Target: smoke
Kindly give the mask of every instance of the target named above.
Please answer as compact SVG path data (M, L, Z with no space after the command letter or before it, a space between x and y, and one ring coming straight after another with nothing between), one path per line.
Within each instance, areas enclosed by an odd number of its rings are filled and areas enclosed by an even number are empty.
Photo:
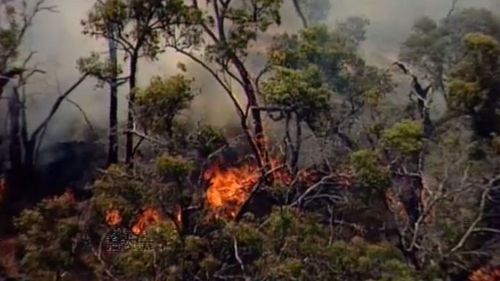
M37 124L49 112L50 106L59 94L58 87L62 92L78 79L79 74L74 64L78 58L89 55L91 51L106 51L107 46L106 42L96 40L83 35L80 20L84 18L94 2L90 0L49 0L50 4L58 6L59 13L45 13L40 15L26 38L25 49L38 52L32 61L37 67L45 70L47 74L38 76L32 80L29 90L29 124ZM401 43L410 32L414 20L426 14L436 19L444 17L450 9L452 0L331 0L331 7L326 24L333 27L335 23L351 16L363 16L371 21L361 52L370 64L387 65L396 59ZM152 75L172 75L178 73L176 66L179 61L187 65L189 75L196 79L195 86L200 92L189 111L185 113L187 117L222 126L232 123L236 117L234 108L229 99L212 78L200 67L179 54L167 52L154 62L142 61L139 68L139 85L145 86ZM96 81L88 80L69 97L85 111L94 126L103 128L107 127L108 113L108 94L106 88L98 89L94 87ZM81 128L86 126L81 113L75 106L65 102L51 124L47 134L47 141L80 138ZM273 34L285 31L294 33L302 26L290 2L286 1L283 11L283 26L271 29ZM484 7L500 11L499 0L459 0L457 8L471 6ZM122 87L120 94L120 119L125 120L127 87ZM262 64L262 55L254 57L255 65ZM266 35L265 40L271 40Z

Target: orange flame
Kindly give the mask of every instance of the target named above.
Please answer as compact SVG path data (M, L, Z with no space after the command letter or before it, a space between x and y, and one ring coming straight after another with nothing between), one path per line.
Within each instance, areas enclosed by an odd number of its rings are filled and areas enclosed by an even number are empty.
M249 164L238 167L234 167L226 169L222 168L217 164L206 170L204 174L204 179L209 181L209 187L207 191L207 201L211 208L217 216L223 215L231 218L235 218L240 209L249 197L253 187L258 181L261 174L258 168Z
M122 223L123 218L122 217L119 211L115 209L111 209L106 211L106 223L110 226L116 226Z
M147 209L143 211L143 212L132 228L132 232L136 235L140 235L144 234L147 229L153 225L159 223L162 219L160 213L156 210L152 208L147 208Z
M216 163L205 171L203 177L210 183L206 194L208 203L217 218L222 216L234 219L247 200L248 200L254 187L258 182L263 173L256 165L248 164L237 167L224 168L220 163ZM307 184L315 180L315 175L311 172L303 170L299 171L296 179L287 168L280 160L272 159L270 163L272 173L273 181L287 185L291 185L296 180L299 182Z

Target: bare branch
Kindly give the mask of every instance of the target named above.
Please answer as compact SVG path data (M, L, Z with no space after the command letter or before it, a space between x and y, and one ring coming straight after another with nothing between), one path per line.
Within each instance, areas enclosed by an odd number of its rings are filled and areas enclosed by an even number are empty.
M472 223L470 225L457 244L450 250L450 254L454 253L463 247L465 243L472 233L474 233L478 224L480 223L483 218L484 214L484 210L487 200L490 189L488 188L491 186L487 186L482 193L478 213L476 217Z
M88 116L81 106L77 103L68 97L65 97L65 100L76 107L81 113L90 130L92 131L92 134L96 135L96 132Z
M48 115L47 116L41 123L33 132L30 139L34 140L43 129L45 127L46 127L55 114L59 108L61 104L66 98L68 96L88 77L88 74L86 73L79 78L68 90L58 97L58 98L54 103Z

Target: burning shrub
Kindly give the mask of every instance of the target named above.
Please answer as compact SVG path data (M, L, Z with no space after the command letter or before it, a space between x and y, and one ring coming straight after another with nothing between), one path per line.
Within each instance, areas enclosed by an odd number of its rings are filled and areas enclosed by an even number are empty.
M118 166L112 166L105 171L104 176L95 183L93 187L94 195L91 202L95 205L95 210L99 215L99 222L104 222L107 214L111 210L115 210L122 216L122 220L126 223L130 222L135 217L136 213L146 205L150 205L154 198L153 187L146 187L147 183L139 180L139 177L134 177Z
M203 178L209 182L209 186L206 193L208 204L217 216L223 216L231 218L235 218L243 205L248 199L254 186L258 183L261 173L256 166L249 164L245 164L239 167L234 167L224 168L221 164L216 164L206 170Z

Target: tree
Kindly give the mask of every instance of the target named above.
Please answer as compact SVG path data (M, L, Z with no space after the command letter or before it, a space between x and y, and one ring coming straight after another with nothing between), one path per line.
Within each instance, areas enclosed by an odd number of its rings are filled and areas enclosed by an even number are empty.
M118 134L118 68L118 48L117 43L113 40L108 40L109 50L109 57L112 68L110 88L110 99L109 122L109 130L108 157L108 164L114 164L118 162L118 141L119 143ZM114 30L114 26L112 24L107 28L111 29L109 34L113 34Z
M310 22L313 26L319 24L327 18L331 7L331 4L329 0L293 0L294 8L302 22L304 28L308 28Z
M446 101L448 112L442 121L437 120L433 123L441 124L453 117L466 115L472 117L477 136L488 138L491 133L496 133L495 125L487 124L496 118L490 112L495 106L495 101L490 100L489 107L480 108L474 111L468 110L464 111L456 106L456 97L461 94L457 89L462 88L474 91L471 84L461 84L462 79L454 79L458 74L459 69L464 69L466 63L473 64L471 52L479 52L481 47L471 41L471 39L481 39L477 36L471 37L466 35L477 33L485 35L489 42L483 41L485 47L500 38L499 19L488 10L471 8L457 11L444 19L439 24L428 18L423 18L415 23L413 32L402 46L400 58L418 71L430 75L432 88L442 93ZM492 92L496 91L493 84L489 84ZM488 74L477 72L477 76ZM455 98L450 97L454 91ZM495 62L494 54L490 54ZM486 76L479 79L487 79Z
M57 98L50 108L47 114L38 125L32 127L29 132L26 115L26 98L28 94L27 87L27 82L33 75L43 73L43 70L33 68L29 65L34 53L24 54L19 51L23 42L24 37L27 31L32 25L35 18L40 12L49 11L54 11L54 6L48 6L44 0L38 0L30 4L26 1L21 1L19 5L4 5L8 27L2 27L1 32L5 34L0 45L0 57L1 73L5 73L7 77L18 76L18 84L13 86L11 94L8 99L9 125L9 157L10 167L7 173L7 191L8 197L15 201L22 198L35 199L40 195L35 178L34 169L39 148L42 142L46 130L53 117L67 97L87 78L88 74L84 73L78 80ZM13 67L16 61L25 54L20 67ZM4 77L1 84L6 82Z
M183 24L186 20L186 16L183 12L183 1L178 0L174 1L169 1L165 3L160 1L138 0L129 1L119 0L107 0L97 2L89 13L87 19L81 22L84 27L84 33L97 38L101 37L116 42L129 61L129 70L128 83L129 87L126 141L126 150L125 161L130 164L133 156L134 140L133 141L135 120L133 110L135 104L137 81L137 72L139 60L142 56L154 60L161 51L160 44L161 38L161 31L172 31L173 26Z
M204 49L206 57L202 58L198 52L192 48L193 44L179 44L177 40L166 45L187 56L200 65L211 74L224 91L228 94L234 105L240 120L241 126L254 153L257 163L264 168L269 164L268 154L264 129L256 83L257 75L252 75L245 61L249 54L247 49L250 43L257 40L259 34L264 32L273 24L280 23L279 9L281 5L281 0L271 1L253 0L240 3L236 1L224 1L219 0L208 2L204 9L197 1L192 1L192 8L198 15L197 25L201 30L203 38L207 40L193 43L201 43L200 47ZM243 91L247 100L246 105L240 103L236 97L236 92L231 85L232 81L237 83ZM253 121L253 128L247 123L250 117ZM190 37L181 36L185 39Z
M334 137L339 138L344 146L351 150L358 146L346 130L353 125L352 121L366 110L365 103L370 103L376 107L377 100L385 93L389 92L392 87L387 74L372 66L367 66L364 62L356 53L359 42L363 40L365 21L361 19L350 19L344 23L340 23L336 30L330 31L325 26L316 26L302 31L297 35L284 35L278 38L270 54L269 63L269 80L262 82L265 100L270 107L278 106L277 111L282 113L282 118L288 123L291 113L296 114L296 123L303 123L317 135L326 138ZM298 144L290 150L291 155L297 155ZM359 22L355 29L348 27L350 22ZM295 143L299 143L301 136L296 135ZM292 167L296 165L297 158L293 162ZM296 129L296 133L300 133L300 129Z

